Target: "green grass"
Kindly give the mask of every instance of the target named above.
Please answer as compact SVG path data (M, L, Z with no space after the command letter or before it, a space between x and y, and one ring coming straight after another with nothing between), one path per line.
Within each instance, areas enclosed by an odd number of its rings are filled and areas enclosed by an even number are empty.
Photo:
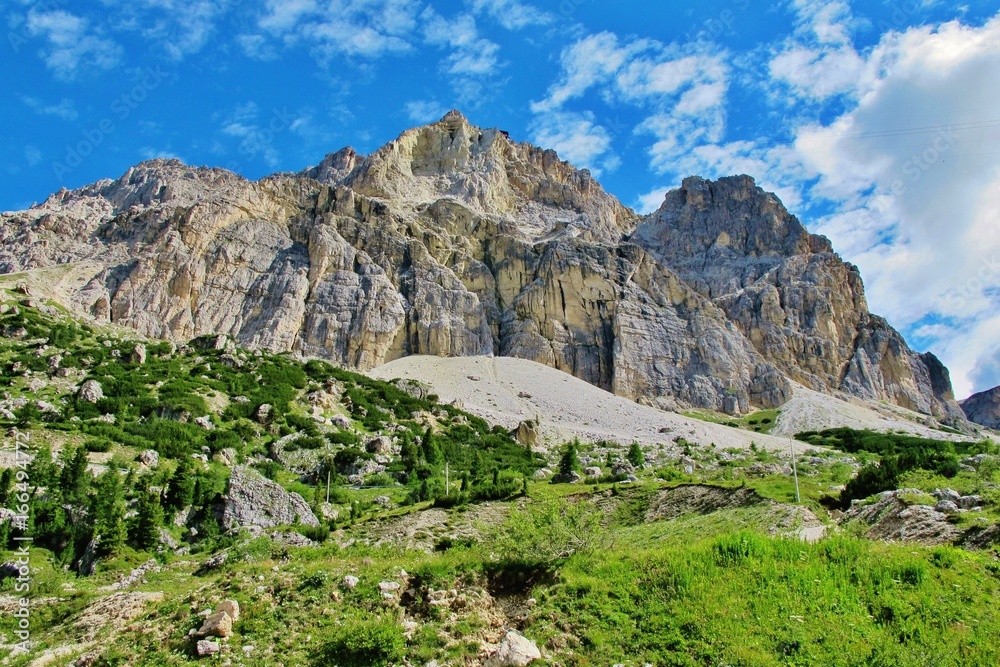
M781 409L770 409L768 410L759 410L748 415L732 416L710 410L692 410L682 413L684 416L704 421L752 431L765 434L769 433L776 423Z

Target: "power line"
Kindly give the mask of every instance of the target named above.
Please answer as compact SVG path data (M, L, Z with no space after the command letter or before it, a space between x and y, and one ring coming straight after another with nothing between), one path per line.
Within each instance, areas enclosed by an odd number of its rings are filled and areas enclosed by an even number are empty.
M989 129L1000 126L1000 119L993 120L919 127L902 129L874 131L843 136L842 138L877 138L937 133L944 131L957 131L983 129Z

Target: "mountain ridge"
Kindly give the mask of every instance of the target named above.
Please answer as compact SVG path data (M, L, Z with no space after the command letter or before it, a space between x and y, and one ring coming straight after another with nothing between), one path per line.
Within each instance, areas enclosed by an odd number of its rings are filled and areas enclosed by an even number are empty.
M892 402L956 426L968 425L952 394L946 369L932 356L914 354L886 321L869 313L859 272L836 255L827 238L812 235L777 199L745 175L711 182L692 176L652 216L639 216L608 193L588 173L560 160L556 152L513 141L502 130L477 128L456 111L436 123L408 130L367 157L345 148L299 174L278 174L253 182L221 169L188 167L175 160L146 161L128 170L121 178L54 194L37 207L0 217L0 271L12 272L81 261L97 261L104 267L70 297L75 309L164 339L226 332L248 347L327 358L363 370L410 354L515 356L552 366L620 395L660 408L701 407L735 414L761 407L778 407L790 398L793 380L816 390Z

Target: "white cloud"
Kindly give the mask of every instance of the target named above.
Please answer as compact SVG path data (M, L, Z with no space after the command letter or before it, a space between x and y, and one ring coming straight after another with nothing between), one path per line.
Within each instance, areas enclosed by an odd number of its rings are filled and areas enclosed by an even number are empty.
M551 23L552 19L551 15L532 6L515 0L472 0L473 11L477 13L486 13L508 30L515 30L534 25L545 25Z
M410 120L420 124L426 124L440 119L446 114L447 108L443 105L435 101L425 100L416 100L405 103L405 109Z
M259 25L263 30L280 34L287 32L294 28L304 17L315 14L320 10L315 0L267 0L265 7L267 12L259 21Z
M236 37L237 43L248 57L258 60L265 61L271 61L276 59L278 55L276 50L265 36L257 34L241 34Z
M26 160L29 166L30 167L34 167L41 163L44 157L43 153L34 145L27 145L24 151Z
M641 214L647 214L652 213L659 209L663 203L666 195L672 188L658 188L646 194L639 196L633 206L634 209Z
M64 120L72 121L77 119L79 115L74 103L72 100L64 98L57 104L47 104L41 99L29 96L21 96L22 102L38 114L52 116L60 118Z
M814 49L798 45L792 45L776 55L769 64L770 74L774 79L788 84L794 93L800 97L823 100L837 94L855 92L860 78L866 69L866 63L851 46L842 46L832 49Z
M290 44L303 40L313 45L320 60L326 62L337 56L372 58L412 51L412 37L418 26L418 17L423 4L418 0L327 0L323 5L313 0L268 0L265 13L257 23L261 30ZM247 44L252 48L260 48L254 39Z
M113 67L119 63L122 53L121 47L111 40L102 37L91 29L87 20L61 10L57 11L41 12L32 10L28 15L26 28L32 36L43 36L48 45L39 52L47 66L59 79L74 79L81 69L105 70Z
M548 96L543 100L532 104L532 110L536 113L542 113L558 109L569 101L582 95L591 87L609 82L615 74L622 70L636 53L646 48L648 43L640 42L622 46L617 36L607 31L579 40L561 53L562 72L561 81L550 88ZM629 89L626 85L618 89Z
M620 160L611 151L611 136L605 128L595 123L593 114L560 112L547 114L539 117L534 121L531 128L534 142L541 147L553 149L565 160L577 167L590 169L596 179L605 171L612 171L620 165Z
M819 175L807 194L812 201L829 200L838 211L817 221L815 229L831 237L839 251L862 268L871 308L928 343L951 369L958 393L982 388L977 370L989 334L995 336L1000 297L1000 171L995 143L999 126L990 110L1000 107L1000 16L977 28L955 22L889 33L865 56L864 75L846 97L856 100L849 111L828 125L805 125L799 129L793 147L805 170ZM947 323L945 327L926 328L926 321Z
M490 96L486 86L495 82L495 76L502 67L499 58L499 45L480 36L474 16L467 14L462 14L450 20L437 13L432 7L428 7L420 14L425 42L431 45L451 49L451 53L442 61L441 70L449 75L460 101L464 104L480 103Z
M221 21L237 0L102 0L103 4L113 6L113 11L105 12L105 19L110 28L122 31L139 33L146 40L164 50L170 59L181 60L187 56L201 51L209 44Z
M700 144L721 141L725 126L725 100L728 89L728 67L725 53L706 44L697 44L681 47L644 39L622 40L614 33L604 32L582 38L561 53L562 72L559 80L549 88L546 98L532 104L532 111L540 118L552 113L565 114L570 103L594 90L611 106L625 102L650 114L635 129L638 134L652 134L655 140L649 152L652 166L660 172L673 171L678 158ZM606 151L611 149L608 135Z

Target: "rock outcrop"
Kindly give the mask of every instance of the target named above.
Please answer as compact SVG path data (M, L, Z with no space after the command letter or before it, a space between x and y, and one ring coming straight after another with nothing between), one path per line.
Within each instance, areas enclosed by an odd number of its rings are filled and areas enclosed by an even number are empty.
M279 484L265 478L254 470L239 465L232 469L228 492L223 500L222 513L222 525L226 530L244 527L255 527L267 529L299 523L310 526L318 526L319 522L304 499L299 494L286 492Z
M245 347L320 357L364 370L406 355L507 355L542 362L625 397L667 409L695 406L733 413L782 405L791 395L792 380L823 391L841 391L903 405L954 423L965 419L952 399L946 371L933 357L914 354L886 323L868 312L858 270L835 255L826 239L809 234L773 195L763 192L746 176L712 182L690 178L652 215L642 219L605 192L589 174L561 161L554 152L512 141L503 130L477 128L455 111L436 123L410 130L368 157L345 148L300 174L278 174L253 183L225 170L189 167L176 160L155 160L135 166L120 178L54 194L40 206L0 217L0 271L20 271L65 264L92 267L92 279L83 286L65 285L73 306L101 320L129 326L148 336L183 341L203 335Z
M990 390L973 395L961 403L961 407L968 419L973 422L992 429L1000 429L1000 386Z
M954 423L965 420L955 402L947 369L931 354L916 354L885 320L869 313L858 269L835 254L827 238L810 234L774 195L759 189L749 176L735 176L712 182L696 177L686 179L680 189L668 193L661 208L640 225L633 239L668 264L686 283L719 306L764 359L788 377L820 392L843 391L868 400L883 400Z

